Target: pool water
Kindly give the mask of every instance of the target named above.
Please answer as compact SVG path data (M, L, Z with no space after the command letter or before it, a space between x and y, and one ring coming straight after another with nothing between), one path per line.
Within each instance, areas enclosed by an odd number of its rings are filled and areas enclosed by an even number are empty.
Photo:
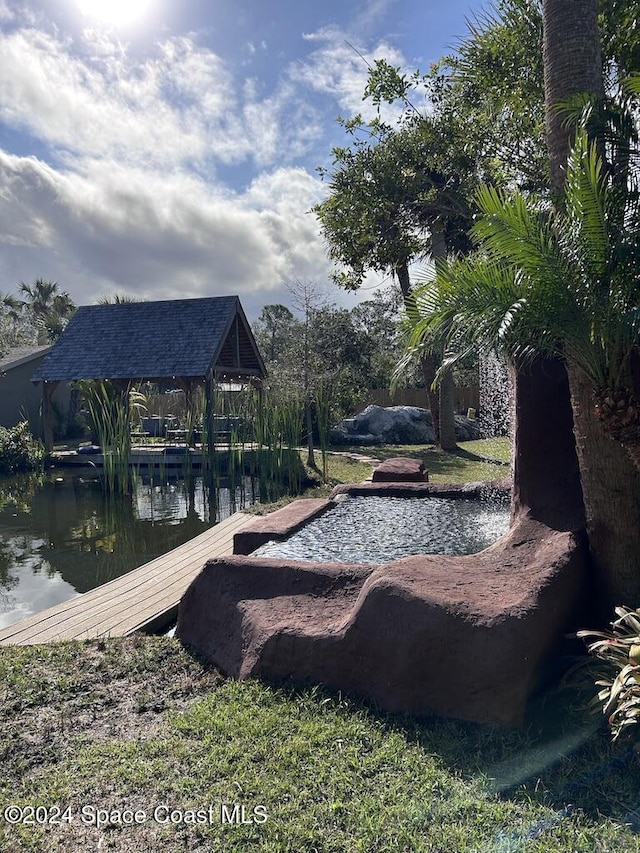
M505 501L434 497L422 498L398 498L382 496L348 497L283 542L270 542L260 547L253 555L290 558L316 562L383 563L414 554L470 554L479 552L493 543L509 529L510 508Z

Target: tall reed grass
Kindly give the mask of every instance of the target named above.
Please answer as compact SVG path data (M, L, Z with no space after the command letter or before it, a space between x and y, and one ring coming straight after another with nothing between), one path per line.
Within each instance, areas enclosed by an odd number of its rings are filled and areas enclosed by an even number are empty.
M234 509L236 502L243 506L246 500L245 477L250 476L253 501L257 497L262 501L276 500L287 493L298 494L303 488L305 473L299 453L303 434L304 398L296 388L267 388L261 391L247 383L239 391L230 391L212 381L208 395L198 388L194 393L192 406L183 414L187 439L182 465L185 482L192 478L192 459L189 446L197 429L201 427L201 465L212 521L219 516L219 490L228 483ZM116 389L110 382L86 381L81 384L93 431L103 453L102 481L107 492L127 493L131 486L131 422L134 417L138 423L149 403L148 396L137 391ZM315 407L323 459L323 473L326 479L326 454L330 415L329 385L319 387ZM166 460L163 453L160 458L159 481L164 482Z
M134 474L130 465L131 439L131 411L139 415L144 406L144 397L138 392L129 388L118 389L109 381L88 380L81 383L81 388L89 414L92 430L96 437L101 448L103 458L102 481L106 492L126 494L130 489L131 479Z
M252 418L254 441L254 473L259 485L261 500L275 500L286 493L297 494L301 491L304 471L300 459L299 446L301 442L304 406L301 394L271 388L259 393L255 390L251 397L252 409L248 415Z

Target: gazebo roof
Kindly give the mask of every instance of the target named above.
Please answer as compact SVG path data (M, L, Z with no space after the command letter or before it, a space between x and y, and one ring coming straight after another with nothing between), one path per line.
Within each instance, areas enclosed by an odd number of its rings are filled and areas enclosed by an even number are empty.
M83 379L145 380L180 379L202 379L211 372L221 378L264 377L267 372L237 295L196 299L122 303L79 307L63 333L32 378L33 382L65 381Z

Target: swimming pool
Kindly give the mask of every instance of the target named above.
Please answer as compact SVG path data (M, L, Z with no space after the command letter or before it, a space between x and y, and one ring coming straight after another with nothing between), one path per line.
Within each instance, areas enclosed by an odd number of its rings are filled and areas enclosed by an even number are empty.
M296 559L317 562L382 563L414 554L466 554L477 553L490 545L506 532L509 526L510 510L507 501L438 497L405 498L384 496L349 496L323 515L315 519L284 541L267 543L255 551L253 555Z

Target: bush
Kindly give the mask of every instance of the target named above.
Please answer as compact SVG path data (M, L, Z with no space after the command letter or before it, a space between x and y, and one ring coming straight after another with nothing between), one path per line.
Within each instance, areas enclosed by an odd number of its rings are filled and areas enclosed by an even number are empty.
M12 473L36 469L41 466L44 456L44 449L41 443L35 439L29 431L28 422L24 421L11 428L0 427L0 473Z
M605 664L605 670L596 685L602 688L598 694L598 699L603 705L603 713L607 718L614 740L627 731L629 726L637 725L640 715L640 610L634 610L624 607L616 607L615 611L618 619L612 622L612 632L586 631L579 631L577 635L583 638L596 638L588 647L589 652Z

